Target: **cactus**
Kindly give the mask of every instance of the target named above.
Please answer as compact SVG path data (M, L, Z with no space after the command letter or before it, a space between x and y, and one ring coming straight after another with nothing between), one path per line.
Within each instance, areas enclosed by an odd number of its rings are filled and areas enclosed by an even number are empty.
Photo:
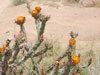
M20 26L20 33L17 33L19 34L14 36L15 42L13 46L11 48L10 45L11 41L9 38L6 42L6 47L7 47L3 54L0 54L1 55L0 68L2 69L1 74L2 75L7 75L7 71L9 71L9 74L12 75L12 74L16 75L16 73L12 70L15 70L25 62L27 61L30 57L33 65L33 69L32 69L33 71L29 74L31 75L35 74L36 75L49 75L47 74L52 75L69 75L73 74L71 75L79 74L81 70L89 66L90 66L90 65L92 61L92 59L89 60L87 64L79 67L80 58L80 54L77 56L72 56L72 54L75 50L76 46L76 42L75 38L77 38L78 34L73 32L70 33L71 39L69 40L69 44L67 49L66 50L62 55L58 56L57 60L46 68L45 69L43 68L41 69L38 64L38 62L36 58L37 57L42 55L47 52L47 51L52 49L53 48L52 44L51 46L47 43L46 45L45 43L45 48L42 50L38 51L38 47L41 45L44 40L44 32L46 24L46 23L50 18L50 16L46 16L42 14L41 13L41 9L40 7L36 7L35 12L32 12L32 15L31 12L31 11L29 3L27 3L27 7L29 12L32 16L35 20L36 28L38 36L37 37L37 41L36 39L34 46L31 42L28 44L26 32L24 26L25 21L25 17L19 16L15 22L16 24ZM23 48L25 49L27 53L17 62L14 61L16 60L19 53L22 49ZM64 58L68 58L68 60L67 61L63 61L63 65L60 64L60 61ZM23 71L21 68L20 75L23 75Z

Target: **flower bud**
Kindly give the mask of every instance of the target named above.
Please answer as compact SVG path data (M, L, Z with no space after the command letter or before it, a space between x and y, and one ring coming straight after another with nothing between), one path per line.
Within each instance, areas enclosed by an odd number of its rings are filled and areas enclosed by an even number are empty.
M45 72L43 67L41 70L42 75L45 75Z
M73 72L72 75L75 75L75 72Z
M15 21L17 24L22 25L24 23L25 19L26 18L22 16L18 16L20 17L17 17L17 21Z
M38 12L37 10L32 10L32 14L33 18L35 16L37 16Z
M66 61L64 60L62 63L64 67L66 62Z
M56 60L56 68L59 68L59 61Z
M40 37L42 39L44 39L44 35L42 33Z
M35 6L35 11L36 9L39 13L41 11L41 7L37 6L36 8Z
M89 61L92 62L92 58L91 57Z

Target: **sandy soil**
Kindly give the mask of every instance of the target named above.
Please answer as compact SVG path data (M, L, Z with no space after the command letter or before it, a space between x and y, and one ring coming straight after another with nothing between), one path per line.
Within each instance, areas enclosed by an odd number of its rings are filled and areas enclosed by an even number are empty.
M51 16L51 18L47 23L47 25L45 31L45 37L53 39L57 39L63 46L66 46L66 43L68 43L69 35L70 31L74 31L79 33L78 39L77 37L79 47L88 46L90 50L91 46L91 42L94 41L95 41L94 48L96 52L99 51L100 43L99 44L100 40L100 8L90 7L92 8L87 8L76 6L69 6L62 4L59 2L53 2L49 1L39 2L34 1L31 5L33 10L35 6L41 6L42 8L42 13L46 14ZM4 1L0 1L0 27L0 43L3 44L6 39L10 37L12 38L15 32L16 34L19 30L19 26L17 26L14 22L17 16L25 16L26 18L25 26L29 41L34 41L36 38L36 34L34 20L28 12L26 6L26 4L24 4L17 6L9 6L10 3L9 0L2 0ZM10 32L8 33L4 33L8 31L10 30ZM89 44L90 46L87 45Z

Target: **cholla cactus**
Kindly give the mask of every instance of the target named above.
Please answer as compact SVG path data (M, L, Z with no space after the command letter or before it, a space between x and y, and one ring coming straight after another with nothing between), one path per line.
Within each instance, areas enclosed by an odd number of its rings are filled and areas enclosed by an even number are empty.
M18 67L19 66L23 63L28 59L31 58L31 59L33 66L33 71L35 71L34 75L49 75L47 74L54 75L71 75L80 74L80 70L81 70L87 67L91 64L92 60L91 58L88 63L88 64L85 65L81 67L81 65L79 68L80 56L81 55L76 56L72 56L73 51L74 52L76 46L76 42L75 38L79 35L76 33L72 32L70 33L71 39L70 38L68 48L65 53L60 56L59 56L55 62L55 63L52 64L48 66L49 67L45 69L43 68L41 69L38 65L38 63L36 59L36 57L37 57L44 54L45 53L49 50L53 48L52 44L51 47L49 44L45 44L45 48L43 50L39 51L37 51L37 49L41 44L44 40L44 32L46 24L46 23L50 18L50 16L46 16L42 14L41 13L42 8L38 6L39 7L36 7L34 11L33 9L31 13L31 11L29 3L27 3L28 10L29 12L35 20L36 28L38 36L36 41L34 45L33 45L30 43L28 44L26 32L24 26L25 21L25 17L21 16L17 17L17 21L16 19L15 23L20 26L20 33L19 31L18 35L14 35L15 42L13 46L14 47L10 47L10 42L12 41L8 39L6 42L6 46L7 47L3 46L4 52L1 57L1 63L0 63L2 71L1 70L1 75L6 75L6 73L9 69L10 73L10 75L15 74L13 75L17 74L15 72L16 69L17 71ZM22 49L23 48L25 49L27 53L25 54L24 55L18 62L15 62L15 60L16 60L19 53ZM61 66L60 61L64 58L66 58L64 57L68 58L68 61L63 61L63 63ZM21 75L23 74L23 70L21 69L20 73Z

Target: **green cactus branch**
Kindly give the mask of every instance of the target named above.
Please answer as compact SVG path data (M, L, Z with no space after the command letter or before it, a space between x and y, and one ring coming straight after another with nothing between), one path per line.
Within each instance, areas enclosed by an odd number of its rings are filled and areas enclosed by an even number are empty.
M92 61L89 60L88 63L80 67L80 69L84 69L90 66L92 62Z
M59 73L59 68L57 67L57 63L54 70L54 72L50 75L58 75Z
M40 28L39 30L40 26L40 22L38 18L36 19L35 20L35 21L37 33L39 36L39 32Z
M4 50L4 54L1 61L0 60L0 64L1 70L0 75L6 75L6 73L8 69L8 62L10 58L12 55L12 50L9 45L10 45L11 41L11 39L7 39L6 42L6 47L7 47L5 51Z
M42 41L38 42L40 41L36 42L36 43L33 48L32 46L27 53L17 64L12 64L8 66L10 67L14 67L18 65L19 65L24 62L29 58L31 58L29 57L33 54L31 53L35 53L34 52L40 45Z
M33 65L33 70L36 70L37 74L40 75L41 75L41 71L40 68L39 68L37 63L35 57L32 56L31 59L34 66Z
M63 74L67 75L65 73L67 69L67 65L66 67L67 63L66 62L62 69L59 70L59 74L61 75L65 75Z
M71 58L72 54L71 56L72 52L72 47L68 49L68 63L64 66L66 66L65 71L63 75L67 75L65 74L69 75L72 65L72 56Z
M25 55L26 56L22 58L15 66L22 64L21 63L26 61L37 48L39 47L43 40L40 40L38 39L35 44L31 50L32 51L27 51L29 52ZM41 27L40 33L42 33L44 32L45 26L46 21L43 21L43 23ZM41 35L42 34L40 34L40 35ZM13 64L13 66L14 66L14 65Z
M12 63L16 60L17 56L20 51L21 48L18 46L24 42L24 40L22 40L23 36L22 37L19 35L18 35L17 39L15 35L16 41L12 48L13 52L12 58L11 58L9 62L13 62Z
M2 58L2 75L6 75L6 73L8 69L8 62L12 54L12 49L11 51L10 47L6 47L8 48L6 49Z
M13 56L12 57L9 62L13 62L12 63L16 60L17 56L20 51L21 48L18 46L21 44L26 41L27 41L27 38L24 26L22 25L24 24L20 25L19 25L21 30L23 34L24 35L17 35L17 38L15 34L15 40L16 38L15 43L13 46L12 50L14 50ZM21 40L24 38L25 38L25 40ZM14 22L17 23L17 21Z
M73 51L73 47L67 47L69 48L65 51L67 52L63 52L65 53L63 54L57 58L59 61L61 60L66 56L68 56L69 62L71 62L72 64L71 57L71 52ZM55 65L57 63L54 63L48 67L46 71L47 73L51 71ZM69 68L70 68L71 64L69 64L65 65ZM67 68L66 70L69 72ZM75 48L74 47L74 49L75 49ZM65 72L64 71L64 73L65 73Z
M66 55L67 57L68 51L65 52L60 56L57 58L59 61L62 60ZM55 65L57 63L54 63L50 65L46 70L47 73L51 71Z
M40 51L33 55L33 57L36 57L42 55L48 51L49 50L53 48L51 46L50 48L46 48Z
M46 46L44 49L38 52L31 56L31 59L34 66L33 65L33 69L36 67L37 74L40 75L41 75L40 71L36 63L36 61L34 61L34 58L38 56L42 55L48 51L49 50L53 48L51 47Z
M43 34L45 29L46 21L47 20L43 20L41 26L39 33L39 35Z
M40 26L39 21L39 17L38 17L34 19L36 20L35 21L37 33L39 36L39 28ZM30 2L27 0L26 3L29 13L31 14L31 10L32 11L30 7Z
M15 45L14 48L14 55L13 53L12 57L9 62L14 62L15 61L20 50L18 45Z
M25 41L27 41L27 37L26 32L24 26L25 25L20 25L21 30L25 38Z

